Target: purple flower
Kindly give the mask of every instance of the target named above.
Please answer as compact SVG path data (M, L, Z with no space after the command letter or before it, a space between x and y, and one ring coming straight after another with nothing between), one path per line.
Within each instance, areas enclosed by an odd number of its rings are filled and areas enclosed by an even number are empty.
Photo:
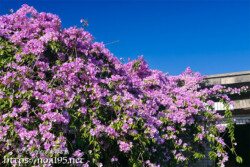
M85 154L79 149L75 151L73 155L77 157L78 158L80 158Z
M83 19L81 19L80 22L84 24L82 25L86 27L88 26L88 24L87 20Z
M117 159L114 155L111 159L111 162L115 162L118 161L118 157Z
M120 151L123 152L128 153L130 150L132 146L132 142L129 143L129 144L125 142L121 141L118 141Z
M46 142L44 145L44 149L46 150L49 150L51 146L50 144Z

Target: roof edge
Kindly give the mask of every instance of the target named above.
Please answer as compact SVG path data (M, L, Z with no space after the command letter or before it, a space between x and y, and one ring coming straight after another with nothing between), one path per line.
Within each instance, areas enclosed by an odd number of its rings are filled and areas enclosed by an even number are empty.
M229 73L217 74L213 75L209 75L206 77L207 79L211 78L215 78L228 77L236 76L245 75L250 75L250 71L243 71L241 72L237 72Z

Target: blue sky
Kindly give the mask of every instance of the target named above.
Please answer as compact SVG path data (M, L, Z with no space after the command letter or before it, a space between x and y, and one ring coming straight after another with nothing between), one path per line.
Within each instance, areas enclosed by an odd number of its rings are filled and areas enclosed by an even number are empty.
M94 0L90 1L70 0L25 0L0 0L0 14L6 14L11 7L16 11L23 3L33 6L40 12L48 12L56 14L60 16L64 28L76 25L81 28L80 18L84 18L88 20L89 26L85 29L93 34L96 41L101 42L108 43L119 40L118 42L107 45L113 54L118 57L134 59L143 54L151 69L157 69L175 75L182 73L189 65L193 71L197 71L205 75L234 72L245 71L250 71L250 0L154 0L126 0Z

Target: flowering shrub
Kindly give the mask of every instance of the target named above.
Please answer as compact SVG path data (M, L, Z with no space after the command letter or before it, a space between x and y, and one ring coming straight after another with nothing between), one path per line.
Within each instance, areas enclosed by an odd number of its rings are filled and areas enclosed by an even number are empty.
M61 22L58 16L48 13L38 13L34 8L24 4L19 10L9 15L0 16L0 162L3 167L3 158L29 158L78 157L84 160L83 164L70 164L74 166L169 166L187 166L192 162L204 157L204 150L207 145L211 147L210 158L218 161L218 165L222 166L229 159L225 150L226 144L221 136L222 132L228 132L232 142L231 151L236 154L234 150L234 128L231 111L229 109L230 100L227 94L238 94L246 88L233 89L218 85L211 88L202 88L198 85L203 78L199 73L193 73L188 67L185 72L178 76L167 75L157 70L151 70L141 56L136 60L123 64L106 49L103 43L94 42L91 34L81 28L72 27L67 29L61 29ZM224 115L220 115L213 107L214 101L222 101L227 109ZM44 166L53 166L53 164L44 164ZM237 156L237 162L242 160ZM41 152L36 150L46 150ZM86 21L82 21L86 25Z

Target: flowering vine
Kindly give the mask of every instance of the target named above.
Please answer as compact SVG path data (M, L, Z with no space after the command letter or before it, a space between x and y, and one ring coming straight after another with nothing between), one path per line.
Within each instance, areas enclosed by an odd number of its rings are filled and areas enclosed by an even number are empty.
M202 88L198 85L204 77L197 73L193 73L188 67L182 75L175 76L167 75L160 71L150 69L141 55L138 59L124 64L117 58L113 56L103 43L93 42L93 36L82 28L71 27L67 29L61 29L61 21L58 16L50 13L39 13L31 6L23 5L20 9L8 15L0 15L0 164L2 165L3 158L49 158L62 156L84 158L84 164L75 163L71 166L188 166L191 162L205 157L204 150L206 146L211 147L210 158L218 161L218 166L222 166L228 159L228 155L225 149L226 145L221 134L225 132L229 133L232 143L231 150L235 155L234 146L235 142L234 135L234 125L229 107L232 103L227 94L239 94L248 88L233 89L218 85L211 88ZM220 114L212 107L215 101L222 101L226 108L225 114ZM53 164L35 164L39 166L53 166ZM41 153L35 150L48 150ZM56 149L59 153L48 151ZM241 158L237 156L237 161L241 162ZM19 150L26 150L21 155ZM82 20L86 27L87 22Z

